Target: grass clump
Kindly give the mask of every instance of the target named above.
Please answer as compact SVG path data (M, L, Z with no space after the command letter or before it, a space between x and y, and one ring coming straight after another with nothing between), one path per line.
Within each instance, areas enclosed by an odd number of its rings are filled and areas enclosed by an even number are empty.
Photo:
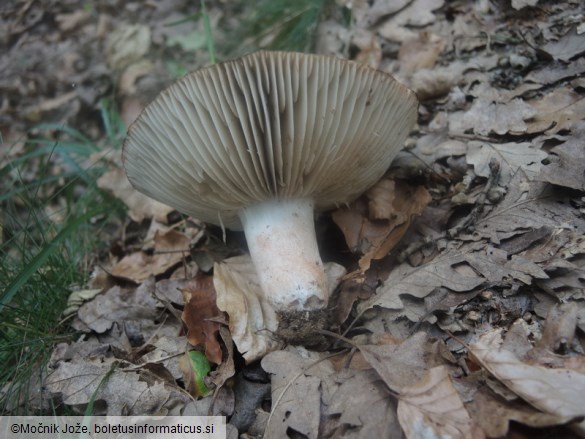
M120 203L97 188L96 180L105 169L105 164L93 157L103 149L81 133L70 128L44 124L36 129L41 134L25 142L25 152L0 163L0 232L0 365L0 414L36 414L42 409L38 383L42 383L44 367L56 342L71 339L71 330L60 324L61 313L71 292L82 287L99 252L107 248L107 240L102 239L104 230L111 218L124 213ZM119 120L104 102L102 106L102 116L107 142L119 142L123 131ZM2 145L3 149L10 155L10 145Z
M332 14L332 11L339 8L334 0L300 0L293 2L285 0L261 0L252 4L243 5L241 13L244 18L241 25L230 40L238 42L231 49L231 53L251 52L260 49L283 50L287 51L308 52L314 51L316 36L318 25L323 19Z

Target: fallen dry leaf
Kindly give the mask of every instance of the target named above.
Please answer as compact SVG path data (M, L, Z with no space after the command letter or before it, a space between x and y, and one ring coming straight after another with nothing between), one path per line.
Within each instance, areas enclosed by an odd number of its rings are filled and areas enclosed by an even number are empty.
M248 363L263 357L267 353L278 349L283 345L275 339L274 335L278 327L278 319L274 309L266 298L260 286L254 266L249 255L230 258L215 264L214 269L213 283L217 294L217 307L229 315L229 326L231 335L239 351Z
M259 283L255 268L248 254L230 258L214 265L214 283L217 294L217 306L229 315L229 328L235 344L247 363L261 358L269 352L282 348L282 342L277 339L276 334L280 323L276 312L270 301L265 296ZM331 294L338 284L341 278L346 272L344 268L338 264L327 262L324 266Z
M377 373L371 369L357 371L351 370L342 370L336 379L339 383L338 387L326 401L325 412L327 419L326 431L330 432L330 437L339 437L355 439L386 438L402 438L402 432L396 414L396 399L384 387Z
M353 252L358 252L364 254L359 263L361 272L364 273L370 266L372 260L384 258L396 245L405 233L414 217L421 214L431 200L431 196L425 188L421 186L413 187L397 181L386 179L382 179L366 193L368 207L366 212L363 199L359 199L348 207L336 210L332 215L334 221L342 231L348 245Z
M111 329L113 324L117 323L121 326L127 321L131 321L139 325L143 333L151 333L156 327L155 321L160 312L161 303L156 300L153 292L154 288L154 280L146 281L137 288L131 289L123 289L118 286L113 287L104 293L97 296L91 301L82 305L78 312L78 318L90 329L101 334Z
M547 316L541 338L536 344L536 348L548 350L548 351L561 354L568 350L572 344L574 339L577 326L577 322L579 307L574 301L569 303L557 304L550 309Z
M509 134L521 134L527 132L528 126L525 121L535 116L536 110L530 105L520 99L515 99L505 104L497 103L482 99L476 99L469 110L463 113L459 112L452 113L449 118L449 129L450 133L457 135L463 134L469 131L483 136L489 136L492 132L500 135Z
M535 180L544 181L557 185L584 191L585 189L585 175L582 164L585 163L585 148L582 147L585 142L585 125L577 132L573 131L575 136L556 146L551 149L548 155L546 163L541 166L540 173L535 176Z
M414 0L382 24L378 31L380 35L391 40L403 42L416 37L416 32L411 30L412 27L419 28L434 22L436 18L433 12L444 5L444 0Z
M120 70L132 63L139 60L148 53L151 43L151 33L149 27L145 25L137 24L120 23L115 30L108 35L106 43L106 48L108 63L113 70Z
M114 276L130 280L136 283L140 283L151 276L155 276L164 273L185 259L190 253L190 245L191 239L186 235L173 229L163 233L156 232L154 238L154 251L152 255L142 251L135 252L126 256L121 260L110 270L110 274Z
M554 189L543 183L529 181L524 172L520 168L513 177L508 186L508 191L503 201L498 204L492 211L477 221L475 231L478 235L489 237L494 244L499 244L502 239L506 239L523 231L533 230L546 226L554 229L563 228L570 230L585 230L585 221L576 214L575 210L571 208L568 200L564 201L561 194L552 195Z
M495 159L500 166L499 177L499 184L503 186L507 185L510 181L515 173L520 169L524 172L529 179L533 179L539 174L542 165L541 163L547 156L546 152L532 146L532 144L527 142L516 142L500 144L485 142L472 141L468 143L468 153L466 157L467 162L474 166L474 171L478 176L489 177L490 173L490 162Z
M506 437L509 432L511 420L534 428L541 428L559 425L563 425L571 421L573 417L563 417L544 413L534 408L527 404L520 404L516 402L510 402L484 391L474 393L472 400L466 403L465 405L470 415L487 437L493 438ZM477 388L477 383L472 386Z
M216 304L216 292L214 286L214 276L198 275L181 288L185 305L182 315L182 319L187 329L187 338L191 345L196 346L200 344L205 347L205 354L209 361L219 365L222 361L222 350L218 338L218 333L221 325L216 320L221 317L221 313Z
M571 128L578 123L585 119L585 99L571 87L566 87L556 88L545 95L529 102L529 103L536 111L534 118L528 123L527 132L531 134L535 133L546 132L546 134L554 134ZM578 137L577 131L574 136Z
M129 182L123 169L115 168L103 174L97 181L98 187L109 190L114 194L114 196L124 202L129 209L128 213L131 219L136 222L140 222L147 218L153 218L162 223L167 223L167 215L173 211L174 209L150 198L142 194L134 189Z
M585 375L565 368L553 369L523 363L512 353L499 347L501 340L501 330L494 330L481 336L477 342L470 345L470 352L485 369L512 391L538 409L553 415L576 418L585 416ZM585 423L583 422L574 428L585 435Z
M585 52L585 34L577 31L576 25L557 41L552 41L546 44L543 49L556 59L567 61Z
M362 303L357 307L360 311L377 306L392 309L402 309L403 305L400 296L408 295L423 299L436 288L441 287L447 288L453 291L464 292L469 291L485 282L485 279L472 269L466 262L466 255L458 251L449 251L436 257L430 262L418 267L413 267L407 263L403 263L393 269L390 275L372 298Z
M331 365L328 361L319 362L320 358L318 354L305 351L305 355L299 355L293 347L292 351L278 351L268 354L262 361L262 368L271 374L272 390L272 414L271 419L266 428L265 437L287 437L287 432L291 430L299 433L308 438L317 438L319 432L321 405L321 376L334 372Z
M399 396L397 416L408 439L417 439L421 437L441 439L447 437L452 438L479 439L485 437L483 433L474 423L470 417L451 381L447 368L443 366L439 366L430 369L416 385L402 387Z
M72 407L77 407L78 413L82 413L88 403L93 400L101 402L105 405L105 410L99 411L100 404L94 405L94 414L100 414L114 416L156 414L169 400L172 392L161 381L150 383L143 377L139 371L125 371L121 368L117 368L113 359L103 359L97 358L93 360L77 359L70 362L60 362L58 366L47 378L46 387L51 394L60 396L64 403Z

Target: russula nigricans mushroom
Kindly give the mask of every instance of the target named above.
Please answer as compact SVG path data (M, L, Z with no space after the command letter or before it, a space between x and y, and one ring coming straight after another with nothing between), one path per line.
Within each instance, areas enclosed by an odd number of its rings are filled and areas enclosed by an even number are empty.
M403 144L417 117L417 100L414 94L388 74L358 63L328 56L262 51L235 60L214 65L186 75L164 91L148 106L131 126L123 147L123 159L128 178L136 189L153 198L201 220L231 228L244 230L254 265L267 298L280 311L316 310L325 307L328 301L327 281L317 246L314 222L314 209L324 210L350 202L380 179Z

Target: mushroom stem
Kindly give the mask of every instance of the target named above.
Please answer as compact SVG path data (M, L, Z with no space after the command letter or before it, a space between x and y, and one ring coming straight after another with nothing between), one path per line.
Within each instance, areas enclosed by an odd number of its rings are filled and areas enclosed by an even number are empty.
M261 286L267 298L277 310L284 311L313 310L323 308L327 305L328 299L327 280L317 246L313 214L314 202L310 199L290 199L286 200L273 200L254 205L243 209L240 214L251 256L259 278Z

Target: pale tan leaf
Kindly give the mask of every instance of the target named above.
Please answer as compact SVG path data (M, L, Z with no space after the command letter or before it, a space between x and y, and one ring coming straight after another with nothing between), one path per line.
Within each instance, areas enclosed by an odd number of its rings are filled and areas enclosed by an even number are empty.
M479 438L484 437L483 433L476 427L471 419L451 381L447 368L443 366L431 368L418 383L412 386L403 387L400 391L400 395L397 412L400 423L408 439L429 438Z
M498 348L501 339L499 331L491 331L480 337L479 341L470 346L470 351L484 368L516 394L537 408L547 413L561 416L576 417L585 416L585 375L565 368L553 369L523 363L512 353L504 349Z
M396 400L384 386L376 372L371 369L357 371L350 369L342 371L336 378L340 385L330 398L325 398L325 415L328 419L326 427L332 434L325 437L356 439L387 438L397 439L403 437L396 414Z
M161 303L156 300L153 293L154 287L154 281L146 281L140 287L133 289L123 289L117 286L113 287L103 294L98 295L91 301L84 304L79 308L78 317L88 328L100 334L109 330L116 322L121 326L127 321L133 321L143 331L149 332L155 329L155 320L160 311Z
M214 265L214 276L213 280L217 296L217 305L219 309L226 312L229 316L229 326L232 337L238 349L248 363L263 357L267 353L280 348L282 344L275 339L274 334L278 327L278 320L275 310L265 296L259 284L256 271L248 254L227 259Z
M269 352L279 349L283 344L275 338L279 323L276 311L265 295L260 285L255 268L249 255L244 255L227 259L214 265L214 284L217 294L217 305L219 309L226 312L229 316L229 328L234 341L247 363L261 358ZM327 263L324 268L328 281L330 293L335 289L340 279L345 273L345 269L338 264L332 263Z
M286 351L271 352L262 361L262 368L271 374L272 392L272 414L266 428L265 437L287 437L287 431L293 430L308 438L317 438L320 423L321 385L322 377L330 374L334 371L330 362L326 361L321 361L318 353L310 353L302 348L291 347Z
M565 417L543 413L527 404L520 404L514 401L507 401L503 398L497 397L493 393L484 391L475 392L471 401L465 403L466 408L474 421L475 421L488 437L507 437L509 431L511 420L534 428L541 428L558 425L562 425L571 421L572 417ZM474 389L478 384L474 383Z
M168 270L182 261L189 255L190 243L190 238L186 235L175 230L171 229L164 233L155 232L154 241L154 252L152 255L141 251L135 252L126 256L121 260L110 270L110 274L117 277L124 278L139 283L147 279L151 276L155 276L164 273Z

